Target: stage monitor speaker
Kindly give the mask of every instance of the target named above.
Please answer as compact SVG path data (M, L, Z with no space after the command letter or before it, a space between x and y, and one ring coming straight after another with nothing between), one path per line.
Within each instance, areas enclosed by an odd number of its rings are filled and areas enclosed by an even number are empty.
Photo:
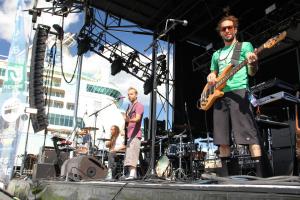
M61 169L61 175L62 177L66 177L77 180L92 180L104 178L106 177L108 171L105 165L102 165L98 160L91 156L77 156L79 157L74 157L64 162Z
M33 169L32 180L35 181L35 180L43 178L44 179L48 178L52 178L56 177L56 173L55 169L54 164L46 163L36 163L38 164L34 164Z
M41 25L39 24L36 31L33 41L31 59L30 69L29 86L29 103L30 107L37 109L37 113L31 116L31 120L34 132L38 132L45 129L48 125L48 121L47 116L45 110L45 100L44 96L43 77L44 62L46 47L46 42L50 28L49 26Z

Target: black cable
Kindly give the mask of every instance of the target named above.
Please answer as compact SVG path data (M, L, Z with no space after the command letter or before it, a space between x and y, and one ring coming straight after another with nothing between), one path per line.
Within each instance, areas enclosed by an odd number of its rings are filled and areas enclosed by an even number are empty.
M75 68L71 78L72 79L68 81L66 78L63 68L63 55L62 40L60 40L60 56L61 68L61 72L64 79L66 83L70 84L73 80L75 76L77 67L78 67L78 63L79 57L78 55L77 60ZM62 30L64 26L64 16L62 16Z
M124 184L115 195L112 199L113 200L115 200L121 192L128 184L128 182Z
M15 196L12 195L6 191L1 188L0 187L0 192L1 192L13 199L16 199Z

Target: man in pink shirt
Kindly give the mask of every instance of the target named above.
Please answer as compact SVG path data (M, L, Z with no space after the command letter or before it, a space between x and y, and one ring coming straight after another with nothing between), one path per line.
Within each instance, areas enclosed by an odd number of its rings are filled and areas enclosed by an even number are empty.
M141 143L142 134L141 129L142 118L143 118L144 107L139 101L138 103L137 97L138 93L136 89L132 87L131 86L128 90L128 98L131 103L128 107L128 108L124 117L126 123L125 128L126 126L126 132L127 142L125 155L124 166L129 168L129 176L125 179L128 180L132 180L137 178L137 172L136 168L138 163Z

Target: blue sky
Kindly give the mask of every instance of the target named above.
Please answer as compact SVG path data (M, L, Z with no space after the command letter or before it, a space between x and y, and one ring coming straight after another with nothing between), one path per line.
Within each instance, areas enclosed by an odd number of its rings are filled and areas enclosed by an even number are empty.
M0 26L6 28L1 28L2 30L0 34L0 55L8 55L11 37L13 33L14 27L14 20L16 12L16 4L17 0L0 0ZM107 79L115 84L120 87L120 90L125 97L129 86L135 86L139 91L139 98L145 105L145 116L149 115L149 95L143 95L143 82L139 81L134 77L124 72L122 72L113 77L109 76ZM113 34L124 42L127 43L139 51L151 57L151 49L144 53L144 49L146 49L152 41L152 36L115 31L110 33ZM65 21L65 32L78 33L82 26L83 22L83 14L69 14ZM99 56L92 53L88 53L86 59L84 59L84 64L88 66L92 64L97 66L100 65L102 69L94 67L92 68L99 71L103 73L109 74L110 64ZM51 26L55 23L60 24L62 20L49 15L42 13L42 16L38 18L38 23L45 24ZM28 35L29 35L31 28L31 17L26 10L24 14ZM39 7L44 7L48 6L45 1L40 0L38 6ZM25 0L27 8L31 8L31 0ZM129 101L125 100L122 107L124 110L127 106L128 102ZM72 52L76 55L76 45L74 45ZM158 108L157 112L159 112L161 105L160 101L158 101ZM84 66L82 67L90 72L91 69ZM163 87L160 87L161 93L164 94ZM160 119L164 119L164 115L160 115ZM125 21L124 20L125 24L131 24ZM34 33L32 30L31 37L32 37ZM166 51L165 47L163 51ZM138 31L140 29L135 29Z

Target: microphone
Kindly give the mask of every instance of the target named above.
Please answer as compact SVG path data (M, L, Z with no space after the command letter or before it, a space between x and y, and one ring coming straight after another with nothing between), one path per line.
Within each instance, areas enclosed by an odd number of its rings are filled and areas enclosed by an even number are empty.
M176 22L182 24L183 26L187 26L188 22L187 20L183 20L171 19L167 19L172 22Z
M121 96L117 98L113 101L118 101L125 98L125 96Z

